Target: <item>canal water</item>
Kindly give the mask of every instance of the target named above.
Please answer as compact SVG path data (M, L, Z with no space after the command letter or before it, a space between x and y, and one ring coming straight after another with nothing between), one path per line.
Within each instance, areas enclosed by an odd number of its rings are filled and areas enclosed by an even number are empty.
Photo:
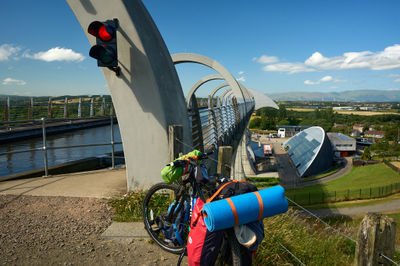
M47 147L67 146L91 144L111 143L111 130L110 125L85 129L47 136ZM34 151L14 154L0 155L0 178L9 175L27 171L44 167L44 160L43 151ZM48 165L50 166L86 158L101 156L111 152L111 145L106 146L85 147L62 149L47 150L48 158ZM4 144L0 144L0 153L18 151L43 147L42 137L38 137ZM121 142L121 139L118 125L114 125L114 142ZM114 145L116 151L122 151L122 144Z

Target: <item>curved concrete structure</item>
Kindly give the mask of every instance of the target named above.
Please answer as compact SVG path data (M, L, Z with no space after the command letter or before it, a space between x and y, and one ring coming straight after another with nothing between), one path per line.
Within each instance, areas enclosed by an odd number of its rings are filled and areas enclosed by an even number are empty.
M217 80L224 80L224 78L220 75L209 75L211 76L207 76L199 80L190 90L187 96L186 97L187 107L189 110L190 106L191 100L192 97L199 87L206 83L210 81Z
M219 63L212 59L198 54L190 53L181 53L177 54L173 54L172 57L174 64L187 63L195 63L203 65L211 68L218 72L227 82L234 92L236 97L240 102L240 98L246 105L246 109L251 108L246 103L250 101L247 93L243 92L235 78L231 74L228 70Z
M215 88L210 94L208 98L208 107L210 108L214 107L211 104L211 100L213 99L216 92L221 89L230 85L228 83L224 83L220 85ZM217 98L218 100L218 97Z
M93 21L103 21L117 18L120 22L117 30L118 58L121 74L118 78L114 72L106 68L102 68L103 73L111 94L119 124L125 155L127 174L127 186L129 191L139 188L143 188L161 181L160 171L169 161L168 125L178 124L183 126L183 142L191 144L192 142L185 99L182 91L180 82L169 52L153 20L140 0L95 0L66 0L78 20L91 45L95 44L95 37L87 33L88 25ZM97 62L93 60L93 67Z
M278 105L271 99L266 95L256 90L251 89L247 88L248 91L254 96L255 104L255 110L256 110L263 107L271 107L277 109L279 109Z

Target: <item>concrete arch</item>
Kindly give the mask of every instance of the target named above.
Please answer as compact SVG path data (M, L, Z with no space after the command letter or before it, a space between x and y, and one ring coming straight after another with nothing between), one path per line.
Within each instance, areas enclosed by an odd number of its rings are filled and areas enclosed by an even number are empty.
M225 87L229 86L229 84L228 83L224 83L220 85L215 88L210 94L208 98L208 107L211 108L214 106L211 106L211 101L213 98L216 92Z
M95 37L87 33L88 25L93 21L105 21L118 17L119 25L117 30L118 50L118 63L121 69L121 76L116 76L114 72L106 68L101 68L110 91L118 119L125 156L127 180L127 187L129 191L148 187L153 184L161 181L160 170L170 161L168 131L170 125L183 125L183 142L191 144L192 140L187 112L186 104L177 73L169 52L156 26L141 0L92 0L66 0L86 35L91 45L96 43ZM184 145L183 152L187 152L188 148Z
M228 96L229 95L233 93L232 89L230 88L226 89L221 95L220 98L222 103L225 104L226 104L226 100Z
M224 80L223 76L219 75L210 75L201 79L194 85L193 86L186 97L187 108L189 109L191 104L191 99L192 97L199 87L208 82L214 80Z
M173 54L171 57L174 64L187 63L195 63L203 65L211 68L218 72L227 82L233 90L235 95L238 100L242 99L245 104L247 110L247 103L250 99L248 97L247 93L242 91L242 89L236 80L229 71L218 62L210 58L206 57L202 55L191 53L180 53L178 54Z

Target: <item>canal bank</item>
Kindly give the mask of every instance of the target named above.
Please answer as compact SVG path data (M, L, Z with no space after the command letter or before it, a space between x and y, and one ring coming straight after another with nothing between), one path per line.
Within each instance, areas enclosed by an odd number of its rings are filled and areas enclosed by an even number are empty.
M71 131L84 129L93 127L97 127L111 124L110 117L95 117L88 119L56 119L45 121L46 135L58 134ZM37 137L41 137L43 133L43 123L39 120L32 121L22 124L10 125L12 124L4 124L0 128L0 144L12 141L15 141L23 139ZM117 122L116 118L113 118L114 123L118 123Z

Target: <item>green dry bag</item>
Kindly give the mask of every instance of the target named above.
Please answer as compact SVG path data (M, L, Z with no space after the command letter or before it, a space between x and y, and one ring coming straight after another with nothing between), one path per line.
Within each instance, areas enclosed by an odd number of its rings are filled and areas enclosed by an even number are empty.
M184 174L186 174L184 167L167 165L162 169L161 174L161 175L163 179L166 183L171 184L175 182L177 180ZM189 157L194 158L197 162L197 158L201 155L202 155L202 152L197 150L193 150L193 151L174 160L174 161L179 160L185 160L189 158Z

